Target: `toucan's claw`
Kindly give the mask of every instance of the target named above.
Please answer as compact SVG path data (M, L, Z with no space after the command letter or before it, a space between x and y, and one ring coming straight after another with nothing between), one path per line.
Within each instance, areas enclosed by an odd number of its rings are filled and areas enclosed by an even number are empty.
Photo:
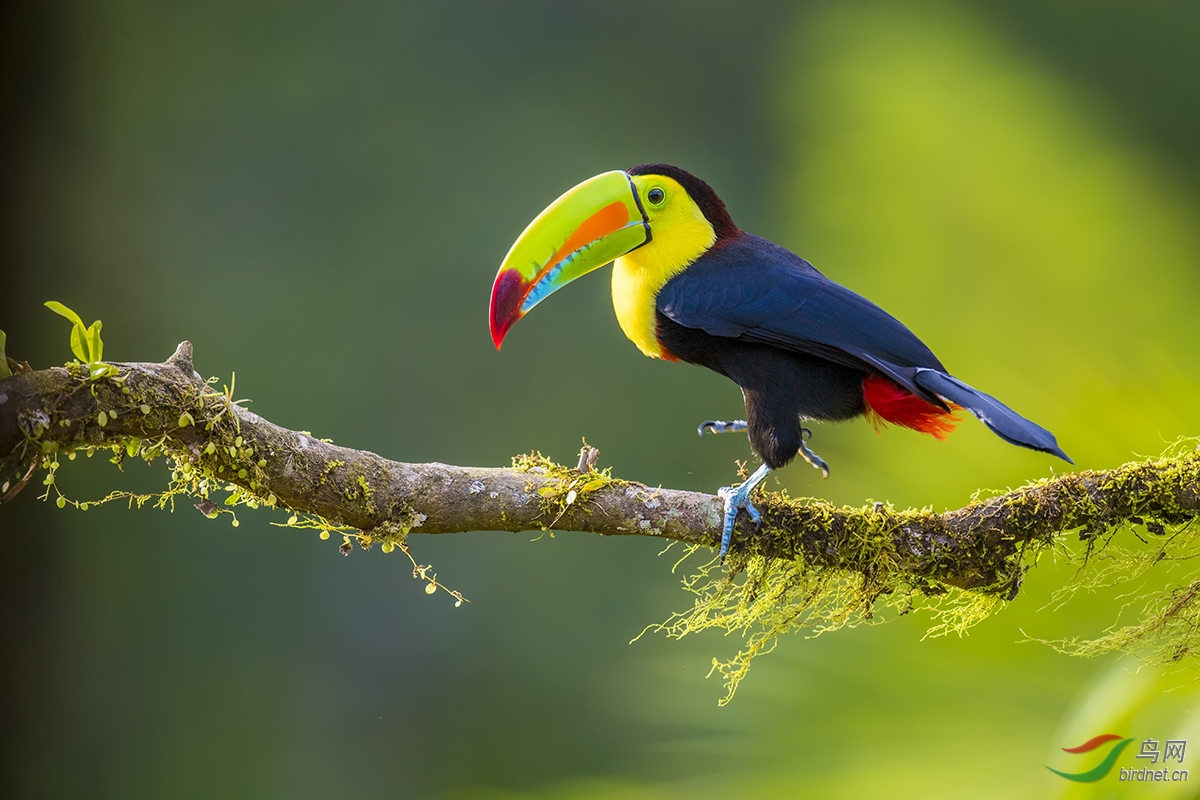
M706 420L699 425L697 429L698 435L703 436L705 432L716 434L743 431L747 429L747 422L743 420L724 421L722 420Z
M799 452L806 461L815 468L822 470L823 478L828 478L830 473L828 465L823 459L810 449L804 441L804 436L802 435ZM811 432L806 429L802 428L802 432L807 432L811 439Z
M717 494L724 502L723 528L719 556L722 562L727 554L739 510L745 510L755 525L756 529L761 529L761 515L750 501L749 495L770 472L770 468L764 464L744 482L737 486L720 487Z

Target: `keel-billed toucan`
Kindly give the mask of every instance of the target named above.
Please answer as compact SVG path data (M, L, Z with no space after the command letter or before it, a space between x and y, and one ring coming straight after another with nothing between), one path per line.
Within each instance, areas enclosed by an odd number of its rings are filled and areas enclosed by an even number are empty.
M701 423L699 433L745 430L763 466L739 486L720 489L725 508L721 555L726 553L739 508L760 522L748 495L770 472L790 462L798 453L828 476L828 466L806 446L803 420L844 420L863 415L943 438L956 425L955 407L966 408L1005 441L1069 460L1051 433L949 374L928 347L894 317L861 296L827 279L806 261L782 247L738 229L714 189L686 171L666 164L648 164L595 176L565 193L533 220L510 249L499 270L491 293L490 328L497 349L513 324L548 295L582 275L613 261L612 292L616 315L623 332L647 356L702 365L728 377L741 387L746 406L746 421Z

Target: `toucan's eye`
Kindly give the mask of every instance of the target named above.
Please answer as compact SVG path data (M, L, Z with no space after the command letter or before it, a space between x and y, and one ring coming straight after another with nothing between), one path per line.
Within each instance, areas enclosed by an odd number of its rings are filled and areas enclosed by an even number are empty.
M664 190L658 187L653 187L647 194L647 198L650 204L657 206L662 204L665 199L665 194Z

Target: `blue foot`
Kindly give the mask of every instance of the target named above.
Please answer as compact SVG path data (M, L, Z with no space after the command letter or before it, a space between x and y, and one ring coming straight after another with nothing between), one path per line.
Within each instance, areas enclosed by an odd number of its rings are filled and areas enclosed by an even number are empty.
M699 425L697 431L698 435L703 436L705 432L716 434L743 431L747 429L747 422L743 420L724 421L722 420L706 420Z
M830 473L829 468L825 461L808 447L804 438L811 438L811 431L807 428L801 427L800 455L813 467L821 470L824 478L828 478Z
M757 528L761 526L761 515L749 500L751 493L771 471L765 463L743 483L737 486L720 487L717 494L724 502L724 512L722 538L718 557L723 561L729 549L732 534L739 510L745 510Z

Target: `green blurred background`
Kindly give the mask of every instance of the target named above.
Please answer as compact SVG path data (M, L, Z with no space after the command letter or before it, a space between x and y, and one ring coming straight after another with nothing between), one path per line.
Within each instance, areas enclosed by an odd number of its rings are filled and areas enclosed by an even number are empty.
M491 279L511 240L559 192L600 171L661 159L696 172L723 194L740 226L786 245L907 322L955 373L1050 427L1081 468L1106 468L1199 432L1200 137L1200 8L1194 2L760 3L546 3L39 3L2 12L7 105L3 317L10 354L42 367L67 360L67 325L40 305L53 298L105 323L106 355L115 360L163 360L183 338L195 343L197 370L229 380L270 420L399 460L498 465L531 448L568 462L585 436L619 477L712 492L750 452L744 438L696 438L697 421L741 413L734 385L699 368L648 361L620 334L602 272L538 308L495 353L484 320ZM794 635L757 663L728 708L708 664L737 650L735 639L627 640L688 602L657 542L481 533L412 539L416 556L473 602L461 608L425 593L400 554L337 554L337 542L270 526L270 513L244 513L239 529L191 511L57 510L31 489L2 511L6 797L214 797L893 797L1184 796L1106 781L1079 790L1043 768L1076 769L1059 751L1106 729L1138 737L1200 736L1194 687L1163 695L1156 674L1112 659L1074 660L1021 638L1097 634L1116 617L1119 601L1088 597L1052 613L1045 600L1073 569L1046 557L1016 603L960 639L921 642L927 615L808 640ZM814 446L834 467L827 483L802 464L778 474L779 485L839 502L958 507L975 492L1048 476L1062 464L1004 444L971 420L946 442L860 423L818 427ZM118 472L98 459L62 472L64 492L88 500L114 487L162 487L162 466Z

